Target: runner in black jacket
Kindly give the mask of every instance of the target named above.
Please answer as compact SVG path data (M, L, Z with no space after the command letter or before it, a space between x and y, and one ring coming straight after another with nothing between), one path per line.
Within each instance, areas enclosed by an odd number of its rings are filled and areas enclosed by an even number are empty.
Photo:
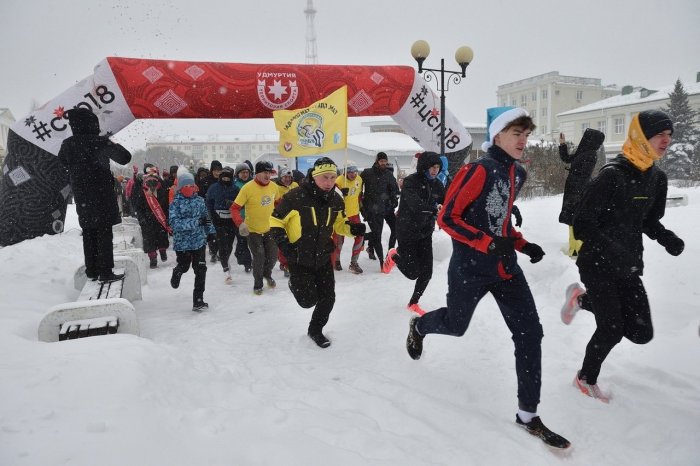
M566 324L570 323L578 309L583 308L594 313L597 327L587 347L581 370L577 372L574 383L583 393L607 402L609 398L597 387L597 379L603 362L612 349L624 337L636 344L646 344L654 337L648 298L641 279L643 268L643 254L642 233L657 241L672 255L677 256L684 250L684 242L659 222L664 215L667 190L667 178L664 172L654 165L654 161L662 157L670 143L673 126L669 117L661 111L645 111L636 115L632 120L622 154L605 166L587 188L574 217L573 225L575 235L583 241L577 262L581 278L587 289L586 293L575 283L567 289L567 298L562 310L562 318Z
M417 303L427 287L432 276L433 261L432 237L435 226L436 216L445 199L445 187L437 177L441 169L442 163L439 154L432 152L425 152L418 158L417 171L404 179L398 213L396 229L399 247L389 251L384 265L385 273L389 273L395 264L408 279L416 281L413 294L408 304L407 308L421 315L425 313Z
M323 157L316 161L310 172L311 176L299 187L293 189L284 196L274 210L270 219L270 233L287 260L291 275L289 283L290 288L300 306L304 308L315 307L308 329L308 335L319 347L324 348L330 346L330 341L323 335L322 330L327 323L335 301L335 283L331 255L335 248L332 236L333 232L350 237L362 235L366 227L363 223L351 224L345 215L343 198L334 190L337 176L337 167L331 159Z
M376 157L376 161L372 167L364 170L360 175L363 181L362 215L368 224L371 231L367 236L369 241L368 252L371 259L378 259L380 263L380 270L383 270L384 255L381 240L383 227L387 206L396 207L397 203L397 185L392 173L386 169L388 158L384 152L379 152ZM376 257L372 252L376 253Z

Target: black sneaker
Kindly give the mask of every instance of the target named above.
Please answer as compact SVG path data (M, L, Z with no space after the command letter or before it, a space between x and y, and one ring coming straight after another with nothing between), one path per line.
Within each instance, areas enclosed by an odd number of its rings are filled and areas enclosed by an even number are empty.
M150 258L150 268L153 269L157 268L158 264L157 263L157 257L154 257Z
M182 273L180 273L177 269L173 269L172 277L171 278L170 283L172 288L176 289L179 287L181 279Z
M334 269L337 271L343 271L341 263L339 260L335 262Z
M369 259L373 260L377 260L377 257L376 257L373 249L369 249L368 247L367 251L369 258Z
M199 312L203 311L209 308L208 303L206 303L202 301L203 302L195 302L193 306L192 311Z
M210 258L210 262L212 263L216 263L218 261L218 257L217 254L211 254Z
M423 342L424 336L419 334L416 329L416 325L419 318L419 316L413 316L410 321L410 326L408 336L406 342L406 347L409 355L412 359L417 360L421 357L423 349Z
M309 332L308 335L320 348L325 348L329 347L331 343L322 333L323 332L317 331L319 332Z
M162 249L164 250L160 250L160 257L162 262L168 261L167 260L167 254L166 250Z
M539 438L552 449L562 450L570 447L571 445L569 441L561 436L553 432L543 424L539 416L534 417L530 423L524 423L516 413L516 424L527 430L530 434Z
M115 274L111 269L109 273L104 273L99 275L98 280L99 281L103 283L110 282L118 281L123 279L124 278L124 274Z
M271 277L264 277L266 281L268 288L272 289L276 288L276 284L275 280Z

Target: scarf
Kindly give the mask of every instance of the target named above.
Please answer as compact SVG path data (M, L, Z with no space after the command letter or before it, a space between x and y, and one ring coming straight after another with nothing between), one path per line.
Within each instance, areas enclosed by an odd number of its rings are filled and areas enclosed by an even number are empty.
M623 144L622 151L625 157L636 167L643 172L650 168L654 163L654 161L661 158L649 144L641 128L639 121L639 113L632 120L628 134L628 137Z
M152 212L156 218L163 227L168 233L172 233L171 228L167 224L167 220L165 215L156 197L145 192L145 197Z

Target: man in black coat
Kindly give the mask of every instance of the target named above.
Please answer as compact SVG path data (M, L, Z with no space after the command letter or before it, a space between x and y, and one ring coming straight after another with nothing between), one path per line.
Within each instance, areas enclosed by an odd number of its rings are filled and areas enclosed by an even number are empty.
M573 257L577 255L582 243L574 237L572 224L575 212L586 186L590 180L597 161L597 153L605 139L605 133L589 128L585 132L574 154L569 155L564 133L560 133L560 139L559 154L562 161L570 165L564 191L562 210L559 217L559 222L569 225L569 256Z
M361 212L371 231L367 236L369 241L369 252L370 259L378 259L380 263L380 268L383 272L384 255L381 241L384 219L388 207L397 208L397 184L391 171L387 170L388 158L384 152L379 152L372 167L364 170L360 175L363 181L363 192L361 204Z
M110 141L107 137L100 136L99 118L89 110L84 108L76 108L66 112L73 135L64 140L57 158L67 169L79 219L79 223L83 231L83 244L87 278L108 281L121 279L124 275L117 275L111 270L114 266L112 241L113 237L112 226L121 222L114 184L114 179L110 169L110 159L121 165L129 163L132 155L123 147Z
M396 224L396 232L399 248L389 250L384 266L385 273L389 273L395 264L409 280L416 280L413 294L408 304L407 308L421 315L425 313L417 303L427 287L432 276L433 264L432 238L437 214L441 208L445 197L445 187L437 177L442 167L442 162L439 155L433 152L423 152L417 161L417 171L404 179Z
M595 314L596 330L587 346L583 363L574 380L574 384L586 395L608 402L608 397L596 384L602 364L610 352L624 337L636 344L646 344L654 337L648 298L641 279L643 268L643 233L663 246L670 255L677 256L683 252L684 242L659 222L664 215L667 190L667 176L654 162L662 157L670 144L673 124L667 114L652 109L635 115L631 122L627 140L623 143L622 153L604 167L586 189L573 220L574 234L583 241L577 263L581 279L587 289L586 293L576 282L568 288L561 316L565 324L569 324L581 307Z
M197 185L199 189L198 195L206 200L206 195L210 187L218 182L219 176L223 167L220 161L216 160L213 160L210 165L209 173L201 183L198 179L199 173L197 177ZM209 234L207 237L207 241L209 248L210 262L215 263L218 259L218 252L219 248L217 243L216 234Z

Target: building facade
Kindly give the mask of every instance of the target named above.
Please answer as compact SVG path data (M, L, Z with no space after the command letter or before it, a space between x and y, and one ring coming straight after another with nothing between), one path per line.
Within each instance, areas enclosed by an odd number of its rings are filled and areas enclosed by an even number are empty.
M636 113L647 110L662 110L667 107L670 101L669 94L673 92L674 85L652 89L636 88L630 92L583 106L557 115L559 129L565 134L567 139L576 143L580 140L586 128L593 128L605 133L606 137L604 145L606 156L610 158L621 152L622 145L626 138L630 123ZM684 85L684 89L688 94L690 107L696 111L700 111L700 81L689 85Z
M532 116L537 128L532 135L533 139L551 141L558 137L557 115L561 113L621 94L621 89L616 85L603 86L600 79L569 76L562 76L556 71L551 72L498 86L497 95L497 105L520 107L526 110Z
M4 159L6 154L7 148L7 144L9 129L16 121L9 109L5 108L0 108L0 166L4 165Z

